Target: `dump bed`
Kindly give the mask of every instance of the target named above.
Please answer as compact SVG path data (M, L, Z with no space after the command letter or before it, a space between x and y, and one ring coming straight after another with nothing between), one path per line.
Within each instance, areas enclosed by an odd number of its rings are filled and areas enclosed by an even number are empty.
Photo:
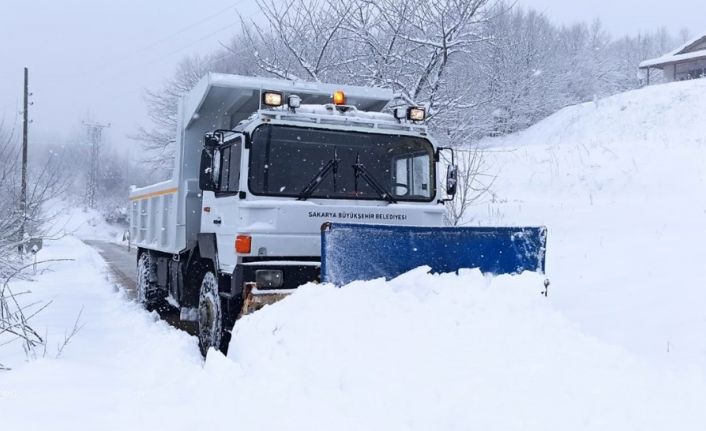
M328 104L334 91L342 90L346 93L347 103L365 111L380 111L392 100L393 94L390 90L375 88L315 83L220 74L208 74L188 93L182 97L179 106L175 148L176 156L172 179L156 184L139 188L133 186L130 190L130 226L131 240L136 246L173 254L179 253L195 244L200 226L201 206L201 195L198 185L200 157L204 135L217 129L232 129L259 110L262 90L271 90L300 96L303 104Z

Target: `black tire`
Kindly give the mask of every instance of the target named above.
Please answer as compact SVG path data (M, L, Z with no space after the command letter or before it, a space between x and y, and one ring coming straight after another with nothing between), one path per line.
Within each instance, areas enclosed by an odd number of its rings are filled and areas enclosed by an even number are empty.
M211 347L212 347L226 354L227 350L228 338L224 333L225 313L222 305L218 287L218 277L210 270L206 270L203 275L200 289L198 310L199 314L198 321L198 331L199 347L204 358Z
M148 310L154 310L164 301L165 295L158 286L156 282L156 266L149 252L143 252L140 256L137 263L136 301Z

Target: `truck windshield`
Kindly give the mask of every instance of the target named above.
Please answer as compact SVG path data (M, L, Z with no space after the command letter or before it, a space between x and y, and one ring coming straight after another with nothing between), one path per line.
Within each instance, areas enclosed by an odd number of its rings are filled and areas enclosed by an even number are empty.
M262 125L253 132L249 166L249 190L255 195L288 196L300 198L368 199L394 201L431 201L434 196L434 180L433 149L428 140L418 137L271 125Z

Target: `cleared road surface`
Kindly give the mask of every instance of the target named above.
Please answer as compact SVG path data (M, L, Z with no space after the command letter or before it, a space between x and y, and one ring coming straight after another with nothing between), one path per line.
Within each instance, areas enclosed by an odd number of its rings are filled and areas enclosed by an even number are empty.
M136 279L136 249L132 246L129 252L126 246L122 246L117 244L103 241L86 240L84 242L97 250L109 265L112 273L115 277L117 281L128 293L131 299L135 299Z
M134 300L136 297L136 250L133 246L129 252L126 246L104 241L86 240L84 242L97 250L108 264L112 274L117 282L125 289L129 298ZM195 322L184 322L179 319L179 311L172 307L165 305L157 310L163 320L175 327L185 331L193 335L197 334L197 326Z

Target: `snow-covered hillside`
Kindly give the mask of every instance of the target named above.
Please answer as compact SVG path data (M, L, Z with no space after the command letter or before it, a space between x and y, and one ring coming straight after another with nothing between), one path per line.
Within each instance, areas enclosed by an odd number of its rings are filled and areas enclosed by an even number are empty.
M706 290L703 275L706 264L706 127L706 79L651 87L564 109L524 132L502 139L482 142L488 149L488 159L497 174L495 203L478 208L477 220L484 224L546 224L549 229L547 270L552 281L550 300L584 330L601 338L666 362L706 364Z

